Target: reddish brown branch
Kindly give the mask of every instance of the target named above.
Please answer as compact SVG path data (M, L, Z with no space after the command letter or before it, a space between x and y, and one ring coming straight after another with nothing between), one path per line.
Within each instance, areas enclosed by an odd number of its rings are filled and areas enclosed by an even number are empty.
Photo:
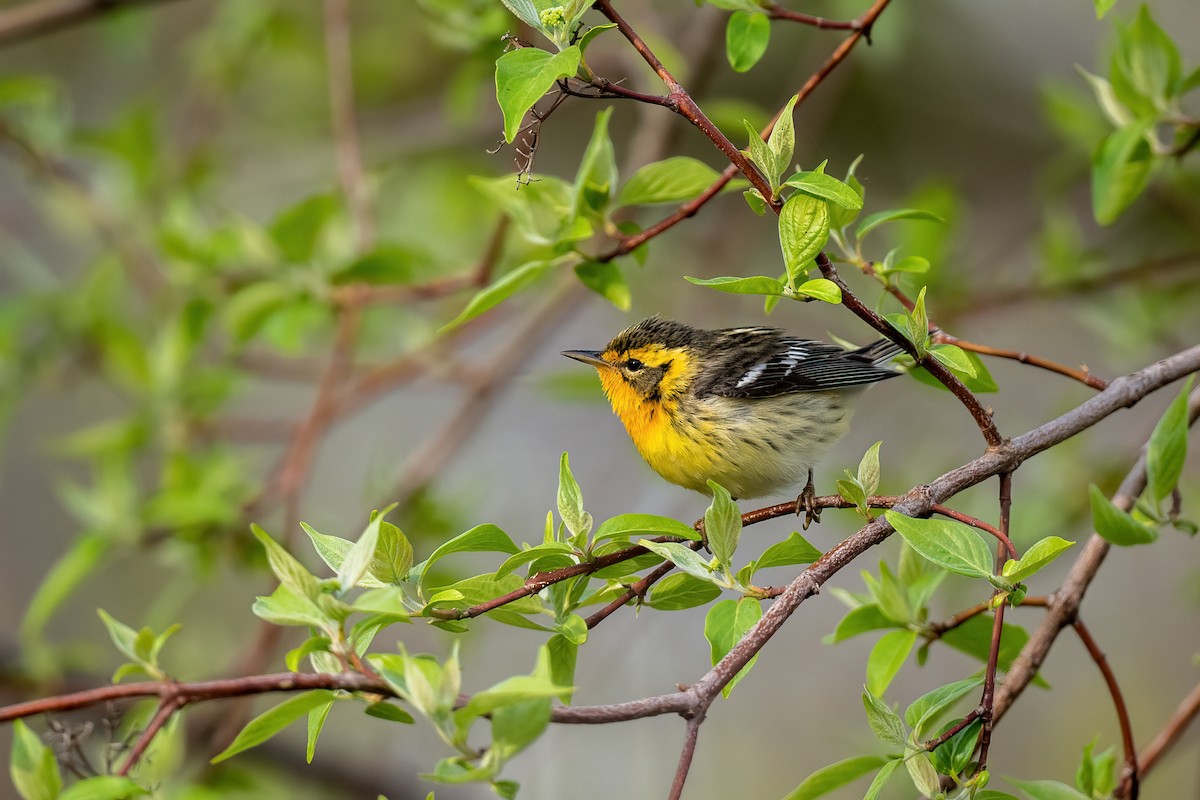
M1200 684L1197 684L1189 694L1180 704L1168 722L1138 757L1140 778L1146 776L1164 754L1176 743L1189 726L1200 714ZM1118 789L1115 796L1119 798L1127 798L1129 789L1123 783Z
M1120 727L1125 760L1120 782L1130 800L1137 800L1139 792L1139 773L1136 749L1127 708L1114 673L1104 653L1099 647L1086 625L1077 617L1071 624L1101 673L1111 696Z
M927 356L919 361L922 367L951 391L967 409L975 421L989 447L999 447L1004 441L991 415L979 402L972 392L952 373L933 357ZM882 335L903 347L905 351L916 358L915 346L885 319L855 296L839 275L826 254L822 252L817 255L816 262L824 276L839 286L842 294L842 304Z
M832 20L795 11L773 3L765 7L770 18L774 19L794 22L822 29L847 30L857 31L862 30L863 24L860 18L847 21Z
M978 773L986 769L994 720L994 710L997 668L1002 640L1004 616L1008 602L996 604L992 635L985 673L983 692L980 704L980 717L983 723L979 739ZM1011 548L1008 538L1008 532L1010 528L1012 471L1004 471L999 476L999 505L1000 509L999 530L1001 541L997 548L995 572L999 575L1005 562L1006 544Z
M941 504L935 504L933 508L934 512L984 531L997 538L1012 559L1018 559L1017 552L1008 535L1002 530L974 517L947 507Z

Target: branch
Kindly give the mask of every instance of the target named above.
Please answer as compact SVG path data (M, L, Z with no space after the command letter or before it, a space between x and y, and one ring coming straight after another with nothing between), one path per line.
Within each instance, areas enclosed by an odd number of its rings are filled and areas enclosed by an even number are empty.
M1155 738L1142 752L1138 757L1140 775L1144 777L1167 751L1177 742L1187 728L1200 714L1200 684L1198 684L1180 704L1168 722ZM1115 795L1118 798L1127 798L1129 789L1124 783L1118 789Z
M1124 795L1131 800L1137 800L1139 792L1139 772L1131 725L1127 708L1115 676L1106 658L1084 623L1078 617L1072 624L1081 641L1101 672L1112 698L1121 730L1125 761L1121 777L1121 785L1128 793Z
M374 239L374 225L362 161L357 122L355 117L354 94L350 40L350 11L349 0L324 0L325 45L328 68L329 95L338 174L343 194L346 198L355 227L356 250L361 253L369 249Z
M1063 583L1051 598L1046 617L1014 661L997 696L996 721L1001 718L1025 689L1040 668L1060 631L1075 620L1084 595L1110 549L1109 543L1097 534L1093 534L1076 560ZM1144 446L1141 455L1125 477L1112 499L1115 505L1128 512L1146 485L1146 458ZM1077 408L1076 413L1092 406L1094 402L1116 391L1124 393L1132 375L1112 381L1108 388ZM1200 413L1200 388L1189 396L1189 424L1193 424ZM1194 347L1134 374L1144 375L1188 354L1200 351L1200 347ZM1179 378L1197 369L1193 368L1179 374Z
M0 11L0 44L15 42L63 29L124 8L151 4L163 0L38 0Z
M1042 357L1019 351L1000 349L963 340L940 331L932 337L937 341L952 344L962 349L986 355L1014 360L1066 376L1083 383L1094 389L1101 390L1107 386L1107 382L1091 373L1086 366L1077 369L1066 366Z

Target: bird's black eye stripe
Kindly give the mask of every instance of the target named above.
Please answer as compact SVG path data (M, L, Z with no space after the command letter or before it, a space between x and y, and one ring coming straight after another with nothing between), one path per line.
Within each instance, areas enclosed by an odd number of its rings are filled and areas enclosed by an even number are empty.
M637 371L641 370L644 366L640 360L634 359L628 359L625 364L626 368L630 371Z

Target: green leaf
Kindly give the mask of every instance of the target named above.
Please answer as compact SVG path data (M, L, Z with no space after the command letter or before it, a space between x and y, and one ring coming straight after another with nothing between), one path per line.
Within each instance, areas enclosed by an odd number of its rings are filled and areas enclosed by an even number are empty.
M338 211L340 204L336 195L320 194L305 199L281 212L270 224L267 231L286 261L293 263L308 262L313 256L317 242L325 227Z
M547 274L566 264L576 261L579 257L575 255L567 255L551 260L531 261L519 266L508 272L490 285L476 293L456 318L441 328L440 333L444 333L485 312L512 296L532 286Z
M512 143L520 128L526 112L552 88L558 79L571 77L577 72L581 58L581 52L578 46L570 46L555 54L532 47L519 48L503 54L496 62L496 97L504 118L504 134L506 142Z
M522 550L506 559L495 573L495 577L501 578L511 573L523 565L540 559L559 558L562 566L576 562L574 547L568 543L552 541L527 549ZM550 563L558 563L556 560Z
M790 284L794 284L807 270L813 260L824 247L829 237L830 225L830 213L827 201L798 191L789 197L780 211L779 224L780 243Z
M1063 552L1076 543L1056 536L1050 536L1040 540L1028 548L1020 560L1008 560L1003 567L1003 576L1014 582L1021 582L1053 561Z
M710 581L683 573L670 574L653 586L646 605L659 611L681 610L706 604L715 599L721 594L721 589Z
M343 594L357 584L366 572L375 555L379 538L380 527L383 521L383 514L376 514L356 543L349 549L337 575L337 580Z
M975 676L938 687L922 696L909 705L905 712L905 721L913 730L918 740L927 738L928 728L954 703L983 684L983 676Z
M646 165L633 174L619 192L615 205L618 207L672 203L693 199L711 186L721 176L718 172L695 158L679 156Z
M102 609L97 609L98 614L102 620L114 644L119 651L135 662L142 663L144 658L137 652L135 644L138 634L130 627L115 619Z
M605 521L597 528L593 537L594 545L606 540L629 541L631 536L649 534L673 536L688 540L698 541L701 535L691 526L671 518L648 514L622 514Z
M382 701L367 706L364 710L364 713L372 717L402 724L413 724L415 721L414 717L406 711L393 703Z
M831 228L841 231L857 218L860 210L850 210L840 205L835 204L830 207L831 215ZM860 155L850 164L843 182L858 196L860 207L865 196L865 190L862 184L855 175L857 168L864 156Z
M833 282L824 278L817 278L806 281L795 289L795 294L810 297L831 304L840 304L842 300L841 289Z
M922 797L934 797L940 794L940 782L929 753L921 750L914 751L909 750L905 755L904 763L917 790Z
M608 122L613 110L611 105L597 114L591 138L582 157L574 185L575 191L575 213L580 214L592 212L598 214L606 208L615 190L618 178L613 145L608 134Z
M849 185L823 172L809 171L795 173L785 181L784 185L793 187L800 191L818 198L824 199L846 210L857 211L863 208L863 198Z
M330 699L329 701L308 711L306 753L306 763L312 763L318 738L335 700Z
M1102 19L1115 4L1116 0L1093 0L1097 19Z
M969 765L983 725L982 720L977 719L955 734L930 754L930 758L936 770L941 773L953 775L958 775L963 773ZM946 723L946 730L950 729L955 723Z
M943 634L941 642L986 664L989 655L993 626L993 617L989 615L978 615L959 626ZM1029 638L1028 634L1021 626L1005 623L1002 629L1001 644L998 663L1000 671L1007 671L1018 654ZM1040 685L1046 685L1040 677L1035 679Z
M905 208L881 211L870 215L861 222L855 232L855 236L860 242L873 230L886 223L901 220L926 220L944 223L944 219L934 213L920 209Z
M131 798L147 796L152 794L130 778L113 775L98 775L75 782L58 795L58 800L124 800Z
M949 520L917 519L890 510L884 513L888 521L914 550L932 562L952 572L969 577L987 579L991 577L991 556L985 543L973 530L964 524Z
M720 277L708 279L702 279L689 276L685 276L686 280L697 285L709 287L723 292L735 294L782 295L786 294L786 288L782 282L766 276L742 277Z
M794 154L795 136L793 113L799 95L793 95L778 116L767 141L767 145L774 157L774 173L771 177L772 188L777 189L779 177L790 168Z
M874 443L864 454L857 469L857 479L859 484L868 496L876 493L879 485L880 469L879 452L883 441Z
M821 551L808 542L800 533L792 531L784 541L770 545L756 561L756 571L770 567L800 564L808 564L817 560L823 555Z
M286 625L311 626L321 628L331 625L332 621L313 600L282 582L270 595L257 597L252 607L252 612L258 617L274 624Z
M1170 113L1179 86L1182 69L1181 58L1175 43L1154 21L1147 6L1143 3L1132 26L1117 24L1118 42L1111 61L1109 77L1118 98L1138 116L1149 119L1162 113Z
M760 60L767 50L770 36L770 21L765 14L740 10L733 13L729 18L726 29L726 47L727 57L731 67L738 72L747 72Z
M587 29L579 39L577 44L581 52L585 54L588 47L595 38L606 31L614 29L618 27L615 23L593 26Z
M862 699L870 727L880 741L891 747L904 747L906 741L904 725L898 715L880 698L874 695L868 688L864 687Z
M272 571L282 584L294 590L300 595L314 599L320 592L317 578L261 528L256 524L251 524L252 534L264 545Z
M747 133L749 143L746 152L749 158L774 191L778 185L779 171L776 167L774 154L759 134L758 130L747 120L743 120L743 125ZM756 188L753 192L758 193Z
M708 562L687 546L676 542L666 542L660 543L641 538L637 543L651 552L665 559L670 561L685 572L698 578L711 581L716 579Z
M561 456L557 500L557 508L562 519L571 535L581 537L585 541L593 526L592 516L584 510L582 493L570 470L568 455L565 451Z
M891 762L879 756L855 756L823 767L814 772L783 799L786 800L812 800L823 796L842 786L846 785L878 768L884 767Z
M923 357L928 351L928 344L930 336L928 326L928 317L925 304L926 287L922 287L915 302L912 311L905 317L908 339L913 342L918 357Z
M884 613L877 603L869 603L850 610L839 622L834 632L822 640L827 644L834 644L873 630L897 627L897 623Z
M1134 520L1130 515L1113 504L1094 484L1089 484L1089 490L1093 525L1097 533L1112 544L1123 546L1129 546L1154 542L1158 537L1157 531Z
M302 693L288 699L250 721L227 748L212 759L210 763L219 763L243 751L254 747L268 740L285 727L311 711L335 699L335 694L330 690L319 689Z
M424 274L426 265L431 261L430 255L414 248L393 244L384 244L356 258L349 264L331 275L330 280L333 285L342 285L360 283L371 285L402 285L412 283Z
M727 570L732 569L732 560L738 546L742 529L741 517L737 506L732 500L729 492L719 484L710 480L707 484L712 493L713 500L704 513L705 536L710 549L719 564Z
M1100 225L1109 225L1116 221L1142 193L1147 185L1154 162L1151 147L1147 137L1153 123L1147 120L1136 120L1116 130L1104 139L1092 160L1092 185L1093 215Z
M863 800L876 800L897 768L903 763L903 759L894 759L886 763L878 772L869 787L867 792L864 796Z
M23 800L56 800L63 786L56 759L50 748L43 744L39 737L28 728L22 719L18 719L13 722L13 738L10 761L10 776L17 791Z
M575 266L576 275L585 286L606 299L622 311L628 311L631 305L632 297L630 289L619 267L613 262L601 262L589 261Z
M1149 441L1146 457L1147 483L1151 499L1156 504L1170 495L1178 483L1187 454L1188 400L1194 381L1194 376L1188 378L1180 394L1174 399L1156 425Z
M519 549L504 531L492 524L485 523L477 526L455 537L436 548L427 560L412 568L418 577L418 582L423 582L428 571L438 560L454 553L469 552L500 552L509 555L517 553Z
M1056 781L1046 780L1021 780L1006 776L1007 781L1018 788L1032 800L1091 800L1088 797L1071 787Z
M250 284L237 290L225 303L221 312L225 328L237 342L243 343L253 338L273 314L289 305L296 296L291 288L274 280L266 280Z
M762 616L760 601L754 598L745 597L738 600L724 600L714 605L706 616L704 633L710 645L711 662L714 666L729 653L754 626ZM727 698L735 686L746 676L757 660L757 653L729 682L722 690L723 696Z
M432 588L428 608L441 607L464 608L481 603L520 589L524 584L524 580L517 575L511 574L498 578L489 574L470 577L448 585ZM536 596L527 596L506 604L496 611L512 612L519 614L537 614L545 610L542 601ZM501 619L500 615L493 614L493 618Z
M975 371L974 366L964 350L952 344L937 344L929 348L930 353L934 358L956 374L962 374L970 376L974 376Z
M554 635L547 641L545 646L547 654L549 674L552 682L561 686L573 686L578 652L578 645L571 642L561 635ZM571 698L571 691L558 695L558 699L565 704L569 705Z
M893 630L882 637L873 648L868 658L866 673L868 691L877 696L882 696L895 676L903 666L916 642L917 634L915 630Z

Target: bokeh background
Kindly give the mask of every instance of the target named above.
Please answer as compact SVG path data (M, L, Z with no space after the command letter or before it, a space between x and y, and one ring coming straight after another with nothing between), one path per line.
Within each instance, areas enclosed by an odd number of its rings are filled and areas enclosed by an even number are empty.
M1172 168L1118 225L1103 230L1090 219L1087 138L1104 127L1076 65L1103 74L1114 32L1086 3L925 1L890 6L871 35L798 111L796 163L841 175L859 153L868 211L907 204L939 211L948 224L897 226L887 243L931 256L930 315L961 338L1027 351L1114 377L1199 340L1200 216L1195 169ZM380 363L421 347L435 363L423 378L383 394L331 430L320 446L298 512L319 531L355 536L370 510L403 496L399 523L421 552L480 521L496 522L518 541L538 542L565 449L596 519L630 511L696 519L707 501L661 481L639 459L584 368L557 355L563 349L600 347L621 328L653 313L708 327L763 322L761 300L716 294L681 278L780 271L776 228L732 193L651 244L645 264L621 264L634 298L627 312L578 287L535 292L500 308L460 352L426 347L469 295L373 311L366 321L361 363ZM91 201L157 249L167 219L209 231L228 226L235 258L255 251L243 239L307 196L338 192L321 3L179 0L142 4L55 32L0 42L0 83L30 76L51 87L64 160L96 190ZM0 492L0 698L7 702L50 687L100 684L119 660L93 610L99 606L132 625L184 622L165 661L181 680L218 676L235 669L258 626L248 607L270 584L251 562L246 526L230 524L213 549L134 533L85 579L48 621L34 670L20 628L37 585L86 526L62 499L65 483L91 485L93 467L60 447L65 435L125 413L125 400L87 361L52 350L56 363L6 373ZM354 94L378 243L413 249L430 276L467 271L485 249L498 214L465 179L512 172L512 150L491 153L501 129L490 76L505 31L518 29L498 4L359 0L349 5ZM872 636L823 645L845 608L828 592L803 605L728 700L716 703L703 727L687 797L782 797L813 769L873 745L858 699ZM1083 612L1121 681L1140 743L1153 735L1198 677L1200 566L1194 538L1168 531L1155 546L1113 553L1087 597ZM364 797L484 797L485 787L433 787L415 776L446 754L427 729L396 727L338 707L308 768L299 731L234 761L217 796ZM743 116L760 126L830 53L843 34L776 22L768 56L748 74L733 74L723 57L724 12L687 3L631 1L619 6L737 143ZM528 798L659 797L669 784L683 731L677 718L660 718L611 726L554 728L508 769ZM8 299L69 292L113 248L98 240L83 210L9 145L0 159L0 289ZM1062 637L1043 672L1053 691L1030 690L996 731L992 772L1071 781L1082 746L1119 744L1116 722L1095 667L1071 636ZM882 439L883 492L904 492L981 452L973 423L948 394L902 378L868 392L853 430L820 470L821 489ZM1015 477L1014 531L1021 544L1049 535L1087 536L1086 483L1114 488L1172 394L1166 391L1022 467ZM658 614L625 609L596 629L579 656L577 703L611 702L661 693L700 677L710 664L701 609ZM281 351L282 333L249 346L230 415L259 426L228 428L238 479L251 496L285 448L278 424L307 414L332 333L318 318ZM1082 402L1089 388L1010 362L988 361L1001 391L985 398L1005 434L1016 435ZM659 109L618 102L611 125L622 175L670 151L724 166L698 132ZM530 668L538 634L484 623L462 645L467 690ZM534 172L571 178L601 101L567 102L545 126ZM779 306L770 322L802 336L869 341L870 333L843 309L816 304ZM1200 797L1200 738L1194 729L1146 784L1146 797ZM506 353L512 331L553 290L558 308L494 387L467 406L473 375ZM936 647L924 668L906 667L888 694L900 703L978 669L966 656ZM1072 298L1038 290L1075 266L1086 274L1163 260L1172 267ZM1162 0L1151 8L1193 67L1200 57L1200 13L1190 0ZM588 51L596 72L656 92L653 77L612 34ZM401 632L410 651L448 652L450 635L418 624ZM808 538L826 548L856 528L855 517L828 513ZM780 519L747 530L748 555L786 536L796 523ZM978 601L978 586L951 579L938 603L947 615ZM993 518L995 487L990 483L960 497L957 508ZM861 12L856 2L817 2L801 9L839 20ZM344 219L327 232L330 253L353 238ZM1067 560L1040 575L1030 593L1052 590ZM863 570L897 557L891 542L865 558ZM270 530L284 522L277 507L254 518ZM848 569L833 583L859 592L862 579ZM469 427L460 446L445 432L456 420ZM509 245L500 265L519 264L520 246ZM1130 18L1136 6L1122 0L1112 14ZM1032 629L1039 610L1012 614ZM1184 483L1196 495L1195 454Z

